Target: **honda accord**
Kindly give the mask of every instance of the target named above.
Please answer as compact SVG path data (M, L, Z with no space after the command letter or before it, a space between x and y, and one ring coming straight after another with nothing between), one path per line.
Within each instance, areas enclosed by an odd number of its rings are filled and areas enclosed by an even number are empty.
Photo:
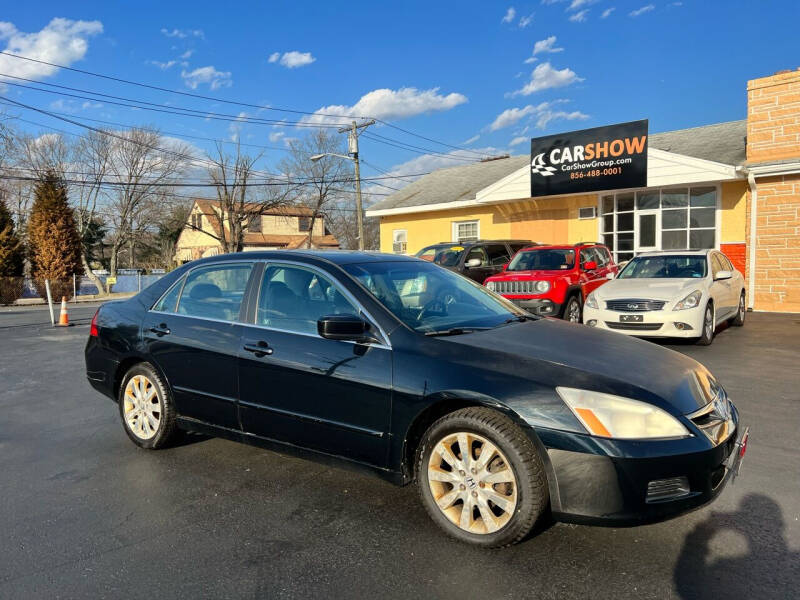
M713 500L736 473L749 436L721 385L700 363L651 343L576 324L535 317L476 283L436 265L415 258L352 252L268 251L206 258L180 267L133 298L104 304L93 318L85 354L88 379L92 386L116 402L127 437L143 449L166 448L182 429L364 468L401 485L417 482L422 503L435 523L457 539L492 548L519 542L546 514L563 521L618 525L658 521L687 512Z

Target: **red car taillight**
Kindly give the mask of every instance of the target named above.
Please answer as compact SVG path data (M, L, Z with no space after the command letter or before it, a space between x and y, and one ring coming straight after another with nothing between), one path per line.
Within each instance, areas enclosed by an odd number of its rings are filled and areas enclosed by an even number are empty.
M98 337L99 333L97 322L100 309L99 307L91 321L90 328L90 337Z

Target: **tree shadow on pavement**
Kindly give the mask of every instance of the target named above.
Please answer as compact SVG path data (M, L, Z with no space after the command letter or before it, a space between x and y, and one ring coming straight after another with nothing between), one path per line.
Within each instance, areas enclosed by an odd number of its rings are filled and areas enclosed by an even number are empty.
M698 524L686 538L675 569L674 578L679 596L684 599L733 598L783 599L793 597L800 582L800 553L791 551L784 536L784 522L782 513L777 503L770 498L761 494L749 494L742 500L738 511L726 513L712 512L708 519ZM747 552L743 555L713 558L711 544L714 537L726 531L738 533L747 541Z

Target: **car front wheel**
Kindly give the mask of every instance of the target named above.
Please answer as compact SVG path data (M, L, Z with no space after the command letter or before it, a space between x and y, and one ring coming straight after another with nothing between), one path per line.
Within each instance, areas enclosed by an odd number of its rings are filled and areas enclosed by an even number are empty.
M137 446L147 449L157 449L167 446L176 434L175 419L175 411L169 391L160 376L149 363L139 363L128 370L123 379L119 392L119 410L126 433Z
M582 309L581 304L577 296L572 296L567 303L564 310L564 319L571 322L580 323L582 316Z
M696 340L698 345L707 346L713 342L715 327L713 305L710 303L706 305L702 326L702 336Z
M501 547L517 543L529 533L548 505L548 488L541 460L531 440L507 417L493 410L481 407L471 407L451 413L435 422L426 433L419 454L417 480L422 501L432 519L451 536L462 541L485 547Z

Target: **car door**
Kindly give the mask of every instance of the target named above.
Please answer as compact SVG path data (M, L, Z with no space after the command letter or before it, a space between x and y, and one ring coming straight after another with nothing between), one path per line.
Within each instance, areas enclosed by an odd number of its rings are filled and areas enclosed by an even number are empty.
M590 293L606 281L601 273L599 258L595 252L594 248L588 247L581 249L579 254L580 260L580 275L582 283L583 293L583 300ZM596 263L597 268L590 270L585 269L585 264L590 261Z
M718 279L718 272L728 270L726 263L721 254L717 252L711 252L710 257L712 265L712 269L713 281L712 285L718 321L730 315L735 309L738 302L738 298L733 289L733 278L722 279Z
M485 246L474 246L469 249L464 258L462 274L481 284L485 281L485 279L494 273L493 269L489 262L488 255ZM474 266L469 266L472 260L481 261Z
M391 407L391 349L383 343L363 344L322 338L317 332L317 319L332 314L361 314L371 320L344 287L329 274L315 267L289 262L270 262L265 268L251 322L245 326L239 357L239 392L241 425L246 433L281 441L379 466L386 466Z
M225 262L195 268L173 286L147 315L143 324L143 338L150 358L167 378L179 415L227 428L238 429L237 392L236 370L242 332L243 300L253 266L253 262Z

